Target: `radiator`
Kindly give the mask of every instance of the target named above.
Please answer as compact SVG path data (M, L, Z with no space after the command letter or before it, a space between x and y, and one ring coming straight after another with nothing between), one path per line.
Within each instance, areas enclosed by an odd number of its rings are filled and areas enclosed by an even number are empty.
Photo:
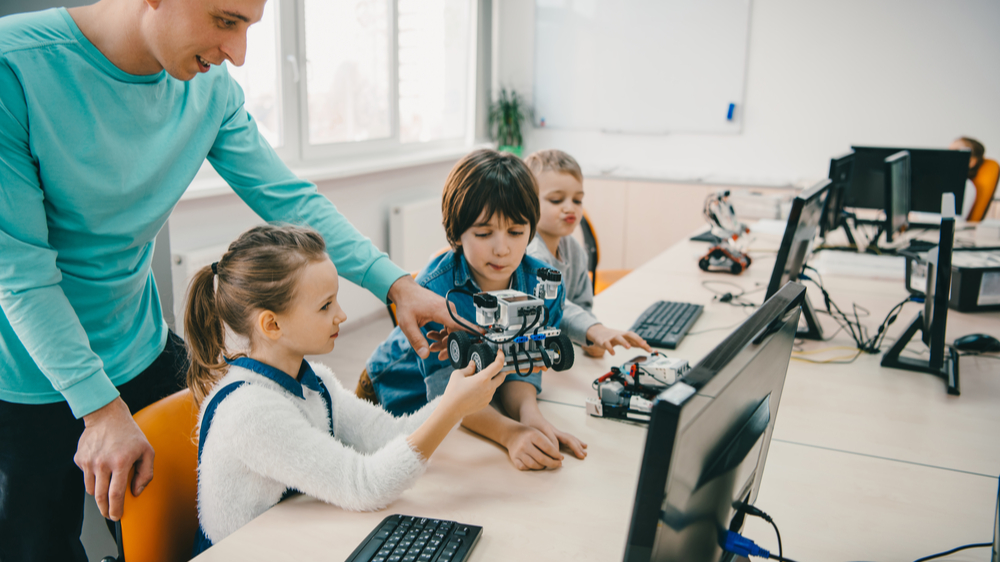
M389 211L389 254L392 261L408 272L416 272L424 268L431 257L435 255L448 246L442 222L441 205L441 197L437 197L394 206Z
M183 338L183 321L188 287L196 272L203 267L209 266L214 262L218 261L228 248L228 244L213 246L189 250L184 252L172 253L171 258L171 274L174 309L176 321L174 331Z

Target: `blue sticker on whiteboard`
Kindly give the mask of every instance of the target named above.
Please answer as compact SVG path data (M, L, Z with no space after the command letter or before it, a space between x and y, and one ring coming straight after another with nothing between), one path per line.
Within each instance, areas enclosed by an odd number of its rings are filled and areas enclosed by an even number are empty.
M734 115L735 105L734 103L730 103L728 107L727 118L728 121L732 121Z

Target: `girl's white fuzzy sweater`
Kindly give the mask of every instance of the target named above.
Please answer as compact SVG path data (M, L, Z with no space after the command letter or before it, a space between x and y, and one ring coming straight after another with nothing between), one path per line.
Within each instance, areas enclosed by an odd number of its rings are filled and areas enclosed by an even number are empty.
M334 435L330 435L326 403L319 393L303 387L304 401L264 376L234 365L203 401L200 418L217 391L231 383L242 380L248 382L221 401L210 425L198 470L198 507L200 523L207 537L215 544L277 503L287 488L293 488L318 499L351 510L377 510L392 502L425 471L426 462L406 439L430 414L437 405L437 399L410 416L398 418L345 390L326 365L309 363L331 394Z

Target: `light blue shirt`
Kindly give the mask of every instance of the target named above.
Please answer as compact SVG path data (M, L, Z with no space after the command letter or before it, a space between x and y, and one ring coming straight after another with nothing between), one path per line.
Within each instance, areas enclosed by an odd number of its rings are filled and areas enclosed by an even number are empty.
M206 158L251 208L265 220L311 225L322 234L340 274L384 299L393 281L406 274L362 236L311 183L297 179L275 154L244 107L243 91L221 65L184 83L163 72L146 76L131 75L117 68L86 39L64 8L0 18L0 400L31 404L67 401L77 418L90 413L118 397L116 388L142 372L163 350L167 331L150 266L155 237Z

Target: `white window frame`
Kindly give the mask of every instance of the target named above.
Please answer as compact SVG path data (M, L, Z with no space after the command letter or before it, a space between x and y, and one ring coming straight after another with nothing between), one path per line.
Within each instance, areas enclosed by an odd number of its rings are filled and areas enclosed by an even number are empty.
M481 3L477 0L470 1L468 76L466 95L466 124L464 133L460 138L423 142L404 143L400 141L398 86L398 37L397 0L389 1L389 14L391 29L389 35L390 63L389 67L390 134L389 138L314 145L308 142L308 78L306 70L305 13L303 0L281 0L279 7L277 40L280 53L280 96L282 108L282 146L276 149L279 155L290 167L311 168L330 163L355 161L359 159L385 160L397 157L408 159L421 155L471 148L475 144L478 71L479 9Z

